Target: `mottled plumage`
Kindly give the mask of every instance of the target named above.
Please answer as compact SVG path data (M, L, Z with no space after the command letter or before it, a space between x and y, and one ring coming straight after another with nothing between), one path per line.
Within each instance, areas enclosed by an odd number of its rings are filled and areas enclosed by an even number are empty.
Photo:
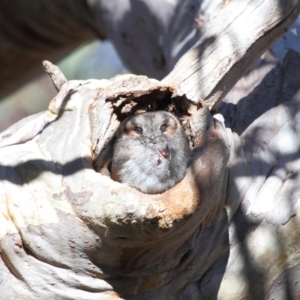
M189 161L191 152L188 140L180 123L177 118L170 113L162 111L150 112L129 117L122 122L118 130L113 152L111 174L113 179L126 184L148 194L154 194L161 193L167 190L184 178Z

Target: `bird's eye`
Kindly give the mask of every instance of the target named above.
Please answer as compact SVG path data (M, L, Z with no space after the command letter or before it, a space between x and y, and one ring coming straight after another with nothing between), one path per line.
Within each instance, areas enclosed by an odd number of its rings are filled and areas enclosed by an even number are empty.
M140 134L144 133L143 132L143 131L142 127L138 126L134 126L133 129L134 131Z
M160 128L161 132L165 132L167 130L168 126L167 124L163 124L163 126L162 124Z

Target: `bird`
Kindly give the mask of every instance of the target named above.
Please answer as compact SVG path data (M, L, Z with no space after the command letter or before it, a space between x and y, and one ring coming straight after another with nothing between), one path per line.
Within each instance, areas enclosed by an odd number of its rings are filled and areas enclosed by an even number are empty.
M134 115L127 118L120 124L116 134L116 139L113 148L111 167L111 178L116 181L123 183L140 191L146 194L159 194L164 192L174 186L184 178L190 161L191 151L189 144L189 140L182 127L179 120L171 113L164 111L153 111Z

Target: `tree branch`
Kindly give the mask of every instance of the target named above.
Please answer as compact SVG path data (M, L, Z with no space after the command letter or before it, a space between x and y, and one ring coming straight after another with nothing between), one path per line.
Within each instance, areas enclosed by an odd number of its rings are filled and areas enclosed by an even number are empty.
M57 91L61 91L60 90L63 84L65 84L67 81L66 77L64 75L59 68L48 61L43 61L43 66L46 73L48 74L52 81L54 86Z
M230 1L208 25L208 31L203 35L197 44L182 57L176 65L174 69L162 82L166 84L177 84L181 87L178 91L178 95L186 94L187 98L197 103L204 102L210 109L220 103L224 97L241 77L244 73L262 54L278 37L282 35L295 20L300 12L300 2L295 0L268 1L258 0L246 0L238 3L234 1Z

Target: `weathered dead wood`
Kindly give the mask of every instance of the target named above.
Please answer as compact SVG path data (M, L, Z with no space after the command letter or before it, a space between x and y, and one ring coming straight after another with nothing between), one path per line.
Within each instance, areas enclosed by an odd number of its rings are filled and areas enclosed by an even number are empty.
M196 103L203 102L210 108L218 104L241 77L250 65L258 59L263 53L278 37L282 35L298 16L300 11L300 2L296 0L280 1L246 0L248 1L231 1L219 12L218 16L210 21L207 25L210 29L204 34L196 45L184 55L176 65L174 70L162 81L167 84L176 84L180 85L180 95L185 94L188 98Z
M226 230L226 219L223 213L230 148L228 134L221 124L208 118L205 126L197 127L196 121L192 127L197 129L197 143L193 163L184 180L171 189L160 195L146 195L97 173L92 167L96 149L118 126L117 117L121 119L130 111L148 109L149 102L158 106L169 104L170 110L181 112L181 116L189 123L186 100L172 99L172 89L148 78L124 75L108 81L67 82L50 104L48 112L36 117L42 120L35 136L25 143L15 139L10 130L1 134L2 148L1 164L2 190L6 196L2 194L1 239L2 258L4 263L1 272L5 284L10 284L13 276L22 276L31 287L33 281L38 281L40 285L27 292L18 287L18 291L8 290L4 294L7 299L27 295L31 299L64 293L69 298L79 287L76 281L86 282L89 291L107 297L113 293L133 299L157 298L164 295L168 298L176 294L190 278L204 274L222 252L227 239L217 229ZM205 247L208 232L215 236L214 251L207 254L205 261L195 253ZM62 277L65 283L60 292L56 291L57 280L52 277L53 286L44 287L51 274ZM46 263L43 269L44 280L33 275L39 270L40 260ZM38 261L30 261L31 268L24 268L26 252ZM77 295L75 299L87 299L91 293L82 291L83 295ZM85 274L72 274L75 269L85 270ZM61 255L68 256L72 248L71 258L61 261ZM187 263L195 266L182 273ZM15 261L15 266L10 268L7 261ZM98 127L97 119L102 119L102 127ZM95 278L95 284L89 283L91 276ZM64 276L60 268L69 270ZM156 104L151 100L158 95ZM24 132L27 124L21 123ZM29 122L27 129L33 131ZM20 157L19 151L27 153ZM128 103L134 105L126 109ZM56 226L64 226L62 231ZM88 266L94 260L94 266ZM220 184L215 187L216 180ZM43 241L37 242L43 236Z
M160 79L166 76L181 56L199 39L206 27L207 22L222 6L223 0L212 0L195 1L177 0L172 2L164 0L155 1L151 0L141 0L126 1L112 0L108 1L96 0L91 1L59 0L51 1L43 0L28 2L25 7L23 0L0 1L0 65L0 98L14 91L23 84L42 72L40 64L45 58L55 63L83 43L95 39L110 39L126 66L133 72Z
M81 299L125 298L130 299L207 299L211 298L234 299L271 294L278 296L276 281L289 269L298 270L297 248L297 228L292 210L297 211L297 165L291 165L299 159L298 116L299 107L294 98L289 105L277 107L266 115L259 116L240 139L212 118L207 108L197 105L178 92L179 86L166 84L140 76L126 75L107 80L71 81L66 83L50 104L48 111L20 122L0 135L1 146L0 219L0 244L1 251L0 276L2 295L8 299L72 298ZM173 188L160 195L146 195L116 182L96 171L102 169L109 155L110 142L119 123L127 114L166 108L181 118L195 148L194 160L184 180ZM265 179L279 166L285 166L289 157L291 161L287 169L279 168L277 178L285 182L294 179L290 184L281 186L276 192L283 191L285 196L279 199L273 195L264 204L276 205L277 199L281 202L277 209L283 210L291 192L295 193L293 208L283 214L273 215L267 210L262 212L255 196L264 190ZM283 253L288 259L279 258L279 265L272 269L271 260L263 261L270 246L273 257L277 257L278 244L281 240L273 242L277 232L291 243ZM280 147L287 130L288 134L288 147ZM287 239L294 227L296 233L293 239ZM296 287L290 292L296 296L300 288ZM262 278L256 275L264 275L262 288L258 288ZM254 247L253 252L244 255L244 251ZM263 126L267 134L257 134ZM262 203L266 195L265 191L259 199ZM227 212L223 210L227 196ZM232 223L228 230L228 215ZM241 229L246 223L246 235ZM235 212L242 201L241 211ZM273 119L274 110L278 119Z
M53 65L51 62L47 61L43 61L43 65L45 72L49 75L54 86L57 91L60 91L61 88L67 81L66 77L64 75L57 66Z
M293 34L300 29L298 20L282 39L254 66L227 97L221 108L227 124L241 136L240 142L236 144L238 152L231 166L228 187L227 209L231 223L229 229L230 245L230 253L229 258L223 257L210 269L201 282L201 297L205 298L232 299L273 299L298 299L299 293L299 222L299 159L300 155L299 134L299 125L300 55L291 48L296 50L299 44L299 38ZM226 263L228 269L223 273Z

